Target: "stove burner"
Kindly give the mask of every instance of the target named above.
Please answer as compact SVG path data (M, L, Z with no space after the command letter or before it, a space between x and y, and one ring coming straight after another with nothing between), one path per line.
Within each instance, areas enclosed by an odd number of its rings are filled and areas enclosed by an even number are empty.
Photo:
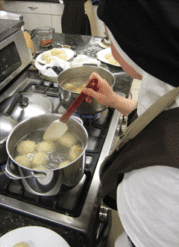
M84 120L88 120L91 121L96 120L100 118L100 113L90 114L91 115L85 114L74 113L75 116L79 117Z
M58 97L59 97L59 91L58 84L54 82L52 82L41 80L40 83L36 84L34 90L34 92L39 93L46 94L47 96Z

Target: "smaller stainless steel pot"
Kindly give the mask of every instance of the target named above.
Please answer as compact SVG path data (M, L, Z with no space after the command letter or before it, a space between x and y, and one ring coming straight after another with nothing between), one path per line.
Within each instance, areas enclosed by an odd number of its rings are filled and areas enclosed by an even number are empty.
M59 74L58 78L58 82L60 91L60 100L63 107L67 109L79 94L68 90L63 88L61 84L65 80L69 78L76 77L85 77L88 79L92 72L95 72L108 81L109 85L113 88L113 87L115 83L115 79L113 75L107 70L96 66L82 66L78 67L70 68L66 70ZM106 109L107 107L98 103L95 99L93 99L91 104L84 102L80 105L76 111L76 113L83 114L94 114L98 112L100 112Z
M13 154L14 148L21 139L28 134L36 130L44 128L45 129L55 120L59 119L62 116L59 114L45 114L24 121L16 125L12 132L10 134L7 139L6 145L6 149L9 156L9 160L5 171L7 176L13 179L21 179L25 189L31 193L43 196L50 196L58 194L70 189L79 183L82 178L84 174L85 158L85 151L87 147L88 134L82 123L80 119L76 117L72 117L67 121L68 129L72 131L81 139L84 144L84 149L81 155L74 161L65 167L60 168L52 170L39 171L31 169L26 168L14 161ZM18 170L18 175L13 172L13 169Z

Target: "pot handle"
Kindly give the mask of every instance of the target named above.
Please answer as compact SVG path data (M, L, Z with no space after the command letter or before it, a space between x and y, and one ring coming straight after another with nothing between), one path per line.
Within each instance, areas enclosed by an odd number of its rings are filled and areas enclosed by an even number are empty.
M87 66L100 67L104 69L108 70L108 66L105 64L100 64L100 65L93 63L83 63L82 67L83 66Z
M69 117L73 119L74 119L80 123L82 126L83 124L83 123L82 119L78 118L80 117L74 116Z
M88 66L86 67L91 66L98 67L98 64L94 63L83 63L82 66Z
M5 168L5 175L11 179L16 180L18 180L28 178L44 178L45 176L45 174L39 174L41 173L37 174L33 174L28 176L21 177L23 176L19 176L15 174L11 171L10 164L10 159L8 158L6 167Z

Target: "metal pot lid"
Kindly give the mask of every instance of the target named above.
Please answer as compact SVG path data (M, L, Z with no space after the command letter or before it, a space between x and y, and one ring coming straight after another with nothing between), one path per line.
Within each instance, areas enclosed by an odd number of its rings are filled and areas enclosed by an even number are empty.
M28 119L32 117L37 116L48 113L52 113L54 109L54 106L51 100L45 95L44 95L37 93L19 93L19 94L6 98L0 105L0 112L8 113L10 115L18 122Z
M14 127L17 123L12 117L6 114L2 113L0 113L0 145L4 144L9 134Z

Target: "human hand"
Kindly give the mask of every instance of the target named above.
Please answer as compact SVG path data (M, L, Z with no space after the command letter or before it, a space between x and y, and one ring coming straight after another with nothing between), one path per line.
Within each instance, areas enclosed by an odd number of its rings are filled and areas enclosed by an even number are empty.
M90 75L89 80L89 81L93 79L97 79L98 83L97 85L98 89L98 91L94 91L93 89L89 88L85 88L83 89L83 93L87 94L89 96L86 98L86 102L91 103L92 101L92 97L96 99L100 104L105 105L112 106L112 102L114 101L114 93L108 82L98 74L94 72Z

